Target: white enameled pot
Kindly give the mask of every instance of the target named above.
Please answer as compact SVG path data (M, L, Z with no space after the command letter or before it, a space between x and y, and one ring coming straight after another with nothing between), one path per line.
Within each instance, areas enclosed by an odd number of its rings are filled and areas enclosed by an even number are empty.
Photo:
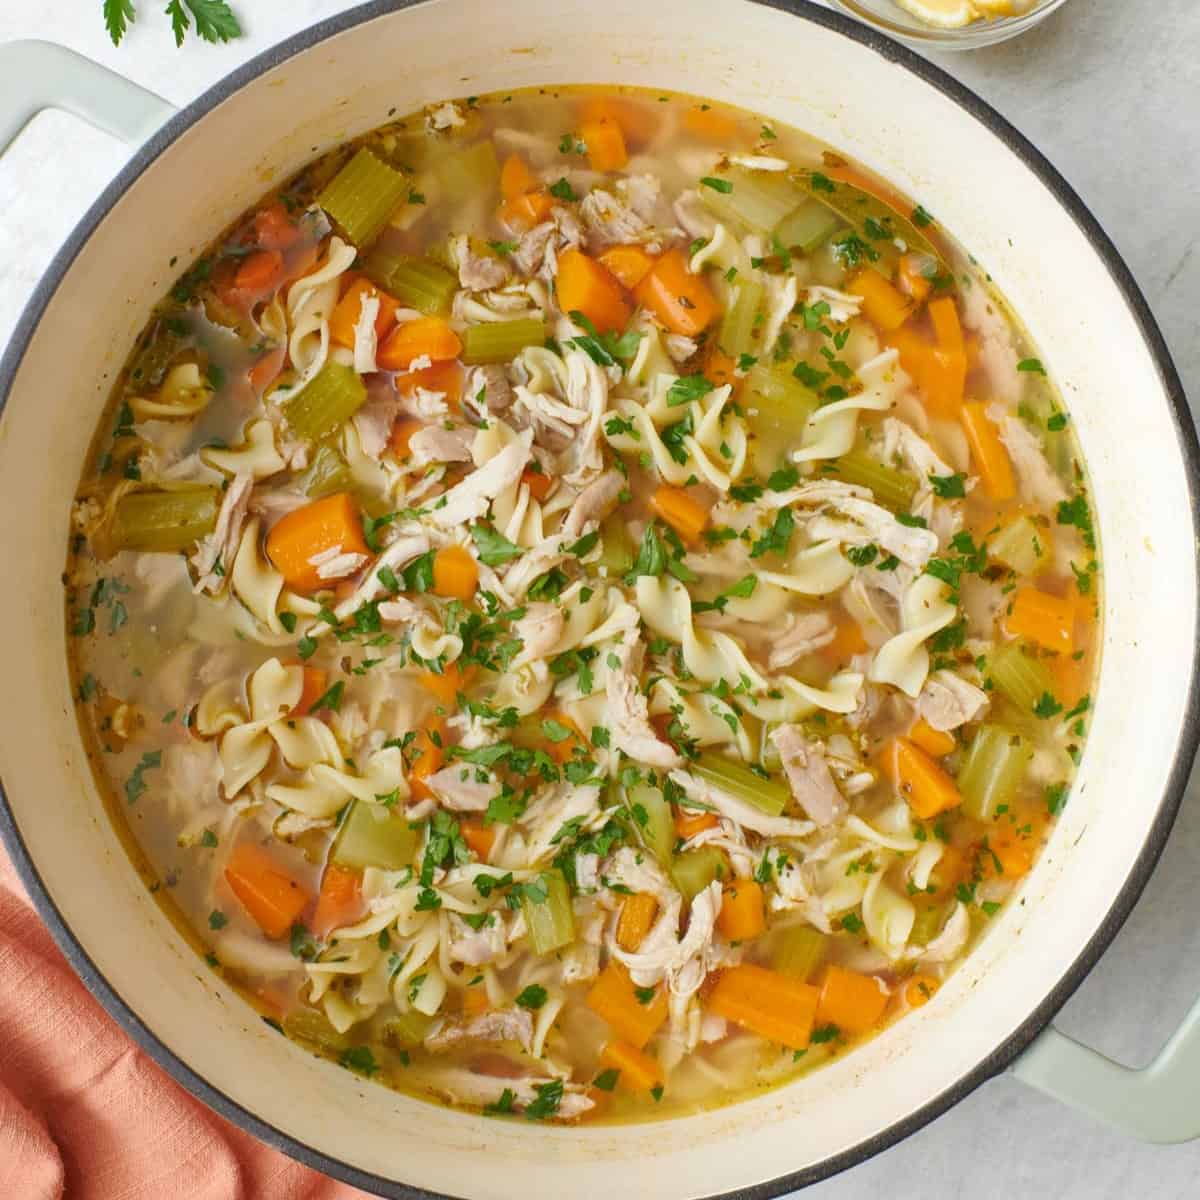
M7 800L0 825L29 888L71 962L118 1020L179 1080L223 1114L312 1165L384 1195L442 1194L488 1200L521 1196L773 1196L889 1146L1016 1059L1023 1078L1150 1137L1175 1140L1200 1132L1194 1089L1200 1046L1195 1018L1148 1072L1126 1072L1045 1026L1111 939L1142 888L1170 828L1196 744L1195 678L1197 445L1177 378L1144 300L1105 235L1055 171L1001 117L937 70L880 36L805 3L693 0L521 0L432 0L370 4L312 29L249 63L153 133L76 229L35 293L0 366L0 553L8 566L0 603L6 655L0 702L0 771ZM436 99L522 86L565 83L629 83L713 96L809 131L923 199L995 279L1022 317L1065 394L1091 471L1107 580L1102 672L1089 743L1069 806L1022 892L934 1001L849 1056L776 1092L698 1116L625 1128L557 1128L493 1121L420 1103L368 1083L280 1038L196 958L141 884L106 819L77 732L68 681L60 581L72 494L88 441L127 349L175 272L269 185L341 140ZM31 44L0 48L0 139L38 107L57 102L138 139L170 114L165 104L57 48Z

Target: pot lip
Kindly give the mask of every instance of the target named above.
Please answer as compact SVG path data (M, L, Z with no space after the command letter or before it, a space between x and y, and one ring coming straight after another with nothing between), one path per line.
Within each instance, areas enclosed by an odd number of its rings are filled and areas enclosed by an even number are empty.
M798 1171L713 1196L708 1200L769 1200L831 1176L868 1159L913 1134L1004 1069L1033 1041L1086 977L1121 928L1148 882L1174 823L1200 739L1200 668L1194 635L1186 714L1181 724L1167 783L1152 825L1132 869L1097 930L1043 1002L983 1060L934 1099L855 1146ZM962 108L1006 144L1038 178L1071 217L1109 271L1153 359L1173 417L1195 523L1200 509L1200 447L1181 381L1156 320L1126 263L1084 201L1036 147L992 106L940 68L880 32L806 0L747 0L832 30L898 64ZM63 918L30 855L0 781L0 831L21 880L64 955L90 991L128 1035L178 1083L225 1118L307 1166L376 1195L404 1200L454 1200L450 1196L385 1178L313 1148L269 1123L205 1080L163 1043L108 981ZM183 133L232 95L264 73L337 34L421 3L425 0L371 0L304 29L242 64L173 116L143 144L98 197L58 251L20 315L0 363L0 416L33 333L63 278L91 235L124 193Z

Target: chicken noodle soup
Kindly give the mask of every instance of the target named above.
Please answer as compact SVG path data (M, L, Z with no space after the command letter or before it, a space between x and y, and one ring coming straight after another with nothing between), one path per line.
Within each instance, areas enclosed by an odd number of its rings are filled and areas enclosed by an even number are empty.
M178 279L133 350L79 487L66 600L81 721L114 812L156 890L210 963L285 1034L369 1077L420 1096L527 1120L633 1119L697 1109L779 1084L928 1002L1031 868L1067 793L1088 725L1101 587L1089 504L1067 414L1018 325L936 220L937 196L915 204L801 134L756 116L676 95L566 89L443 103L326 154L247 214Z

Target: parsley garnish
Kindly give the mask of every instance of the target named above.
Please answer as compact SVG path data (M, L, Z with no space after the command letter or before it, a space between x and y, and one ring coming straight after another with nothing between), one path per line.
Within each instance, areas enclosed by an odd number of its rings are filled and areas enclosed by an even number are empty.
M730 194L733 190L733 183L728 180L716 177L708 176L700 178L700 184L722 194Z
M529 984L517 996L515 1001L518 1006L531 1010L537 1010L543 1007L549 997L545 988L537 984Z
M369 1077L378 1071L378 1065L370 1048L366 1046L354 1046L343 1051L339 1058L339 1065L355 1072Z
M480 561L491 567L500 566L524 554L524 549L507 540L490 525L478 523L471 526L469 531L478 551Z

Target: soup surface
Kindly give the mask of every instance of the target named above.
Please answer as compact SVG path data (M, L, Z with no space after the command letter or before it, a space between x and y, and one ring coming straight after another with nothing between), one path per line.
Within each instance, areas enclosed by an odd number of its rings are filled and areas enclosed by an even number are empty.
M1067 415L1013 318L931 214L805 136L753 115L673 95L568 89L443 103L326 154L247 214L180 277L136 343L80 485L65 590L81 722L113 811L144 873L208 961L286 1034L367 1076L424 1097L530 1120L640 1119L724 1102L791 1078L929 1001L1030 869L1066 796L1087 728L1100 584L1090 509Z

